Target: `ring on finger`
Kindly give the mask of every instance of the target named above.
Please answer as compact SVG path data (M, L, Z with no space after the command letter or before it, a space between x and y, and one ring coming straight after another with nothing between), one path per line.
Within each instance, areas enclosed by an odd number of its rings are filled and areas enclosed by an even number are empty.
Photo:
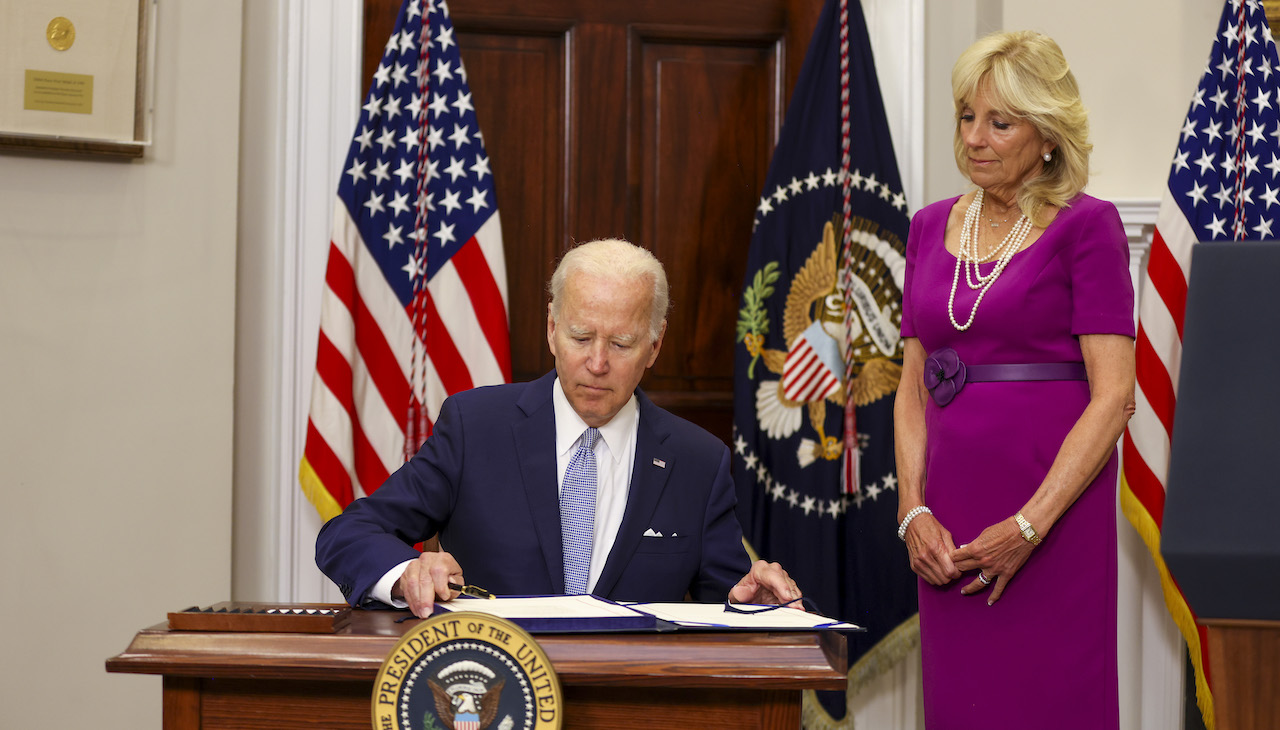
M978 579L984 586L989 586L992 582L993 578L986 576L985 572L980 571Z

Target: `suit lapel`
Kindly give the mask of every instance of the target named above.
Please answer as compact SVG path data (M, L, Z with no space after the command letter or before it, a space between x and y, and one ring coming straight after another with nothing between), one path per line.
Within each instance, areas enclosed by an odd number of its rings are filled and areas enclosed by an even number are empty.
M644 531L649 526L670 474L676 466L674 453L662 444L669 434L660 427L657 409L638 388L636 394L640 410L635 457L625 512L609 556L593 591L598 596L608 596L620 578L625 567L638 547Z
M556 375L554 371L532 383L516 404L527 417L511 426L516 449L516 455L532 518L551 583L551 593L563 593L564 587L561 526L557 477L554 410L551 390Z

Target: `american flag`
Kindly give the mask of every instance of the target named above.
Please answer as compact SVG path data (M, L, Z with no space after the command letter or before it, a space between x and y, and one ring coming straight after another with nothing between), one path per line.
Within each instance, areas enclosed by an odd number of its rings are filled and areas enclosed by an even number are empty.
M1192 248L1197 241L1269 239L1280 233L1280 63L1262 3L1255 0L1228 0L1205 69L1186 116L1162 200L1140 300L1136 350L1137 374L1137 408L1123 439L1122 509L1149 547L1161 577L1166 604L1186 640L1195 669L1198 701L1207 726L1213 727L1212 699L1209 688L1207 635L1194 616L1160 555L1160 539L1182 346L1181 341Z
M408 0L402 7L363 106L338 187L324 291L315 376L300 481L304 491L326 521L355 499L375 490L425 439L445 397L472 387L509 381L510 365L505 263L491 172L447 5L443 0Z

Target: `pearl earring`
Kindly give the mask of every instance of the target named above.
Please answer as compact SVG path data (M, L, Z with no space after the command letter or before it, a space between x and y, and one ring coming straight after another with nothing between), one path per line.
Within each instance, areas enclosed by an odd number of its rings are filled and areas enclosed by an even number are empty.
M1053 159L1050 153L1047 152L1043 154L1043 159L1045 162L1049 162Z

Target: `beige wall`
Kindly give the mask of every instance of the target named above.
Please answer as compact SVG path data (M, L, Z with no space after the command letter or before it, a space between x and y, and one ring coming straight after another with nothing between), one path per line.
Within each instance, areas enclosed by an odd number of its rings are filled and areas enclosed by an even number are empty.
M228 598L231 575L230 549L232 408L241 27L240 0L188 0L159 3L154 144L143 161L129 163L0 156L0 551L5 564L0 619L0 726L8 728L86 727L110 729L160 727L160 679L104 673L104 659L123 651L138 628L163 621L167 611Z
M1181 124L1208 55L1213 33L1223 8L1222 3L1203 0L1078 0L1069 4L1051 0L926 0L926 104L929 119L926 129L926 197L929 202L962 191L964 182L955 171L951 148L950 67L961 50L981 33L996 29L1033 29L1050 35L1060 44L1079 82L1090 117L1094 148L1090 194L1110 200L1158 200L1167 177Z
M925 81L924 200L918 202L919 206L960 193L968 184L956 167L952 146L955 117L952 103L950 78L952 66L960 53L979 37L1002 27L1002 3L998 0L926 0L925 29Z
M271 66L271 59L280 57L280 39L284 34L279 4L276 0L255 0L244 7L244 64L254 72L243 74L241 93L241 175L238 232L241 248L237 262L236 381L235 488L232 549L233 558L232 595L236 600L265 601L286 599L275 594L279 553L277 546L277 472L274 452L282 447L283 425L277 423L272 410L283 364L280 351L282 311L279 287L281 265L279 216L283 181L280 168L283 144L277 133L281 96L284 91L283 69Z
M1108 199L1159 197L1167 179L1182 122L1205 64L1223 3L1198 0L1078 0L1068 5L1045 2L1005 2L1005 27L1033 29L1048 33L1058 41L1073 68L1090 114L1095 153L1090 193Z

